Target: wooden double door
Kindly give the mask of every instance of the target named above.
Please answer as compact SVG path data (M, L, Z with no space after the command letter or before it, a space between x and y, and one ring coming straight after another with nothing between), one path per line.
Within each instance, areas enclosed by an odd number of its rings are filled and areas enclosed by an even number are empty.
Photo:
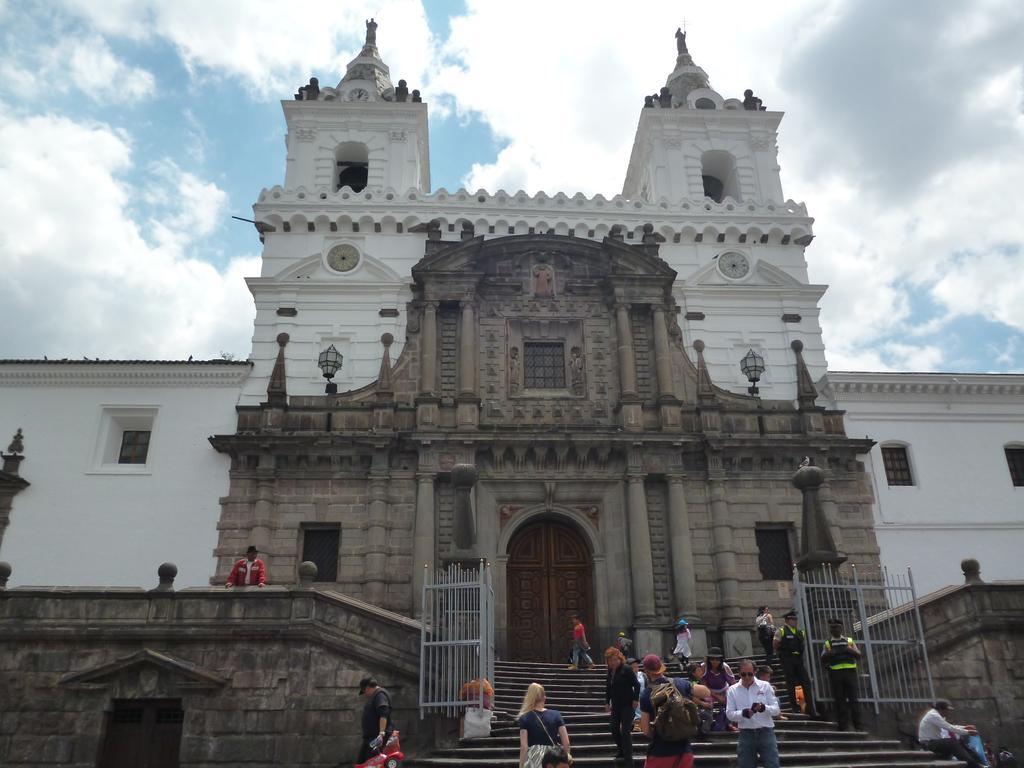
M112 710L108 715L106 734L97 768L178 768L184 714L180 699L144 699L140 700L114 700Z
M593 565L591 551L582 535L571 524L550 520L543 520L524 526L510 541L507 569L508 642L510 659L527 661L561 662L567 660L572 640L571 616L578 615L589 628L594 622L593 581Z

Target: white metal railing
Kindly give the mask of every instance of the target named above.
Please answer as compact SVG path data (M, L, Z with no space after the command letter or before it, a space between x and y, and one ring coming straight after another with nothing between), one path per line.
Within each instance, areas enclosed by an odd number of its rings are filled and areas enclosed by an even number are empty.
M800 626L807 632L808 673L810 674L815 701L832 700L827 675L819 657L825 641L830 637L829 622L837 618L844 626L844 635L853 637L863 653L859 666L859 700L872 703L877 714L882 703L909 710L934 700L934 689L912 574L908 567L906 574L882 572L875 577L867 577L854 566L849 566L850 576L828 567L808 573L794 573L794 582Z
M430 713L454 716L470 706L484 707L483 684L494 679L494 597L489 566L482 559L477 568L467 568L454 564L424 580L422 599L422 620L419 701L421 718ZM461 695L463 685L476 679L480 686L479 696L473 701Z

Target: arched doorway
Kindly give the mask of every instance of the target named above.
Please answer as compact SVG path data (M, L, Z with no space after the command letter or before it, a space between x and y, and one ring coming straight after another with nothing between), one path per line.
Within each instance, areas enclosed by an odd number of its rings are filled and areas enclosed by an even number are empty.
M507 569L508 643L510 658L514 660L547 661L558 662L567 659L571 641L570 615L579 615L586 625L594 625L593 566L591 552L583 536L569 523L546 519L527 524L515 534L509 544Z

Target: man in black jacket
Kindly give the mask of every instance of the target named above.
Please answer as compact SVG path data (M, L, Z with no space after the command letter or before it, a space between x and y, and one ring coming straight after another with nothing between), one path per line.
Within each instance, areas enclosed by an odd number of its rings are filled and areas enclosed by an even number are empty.
M623 654L616 648L610 648L604 653L608 669L605 692L606 707L610 715L611 732L617 747L616 757L623 759L628 766L633 766L632 745L632 733L634 713L639 705L640 685L636 675L626 663Z
M371 677L364 677L359 684L359 693L366 698L362 715L361 730L362 736L360 751L356 763L363 763L383 749L393 729L391 718L391 702L389 693Z

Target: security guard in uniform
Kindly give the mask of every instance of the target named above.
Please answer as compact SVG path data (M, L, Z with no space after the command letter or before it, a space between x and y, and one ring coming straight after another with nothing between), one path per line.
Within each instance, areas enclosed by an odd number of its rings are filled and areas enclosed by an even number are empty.
M851 637L842 636L843 627L840 621L833 619L829 624L831 638L825 641L821 657L823 663L829 668L829 676L835 707L838 730L843 731L849 727L851 718L855 730L862 730L858 698L858 663L861 653Z
M773 641L773 647L782 664L791 710L796 713L800 712L795 691L797 684L803 688L806 712L810 717L816 717L810 679L804 664L806 637L804 630L797 628L797 615L795 611L790 611L784 615L785 624L778 629Z

